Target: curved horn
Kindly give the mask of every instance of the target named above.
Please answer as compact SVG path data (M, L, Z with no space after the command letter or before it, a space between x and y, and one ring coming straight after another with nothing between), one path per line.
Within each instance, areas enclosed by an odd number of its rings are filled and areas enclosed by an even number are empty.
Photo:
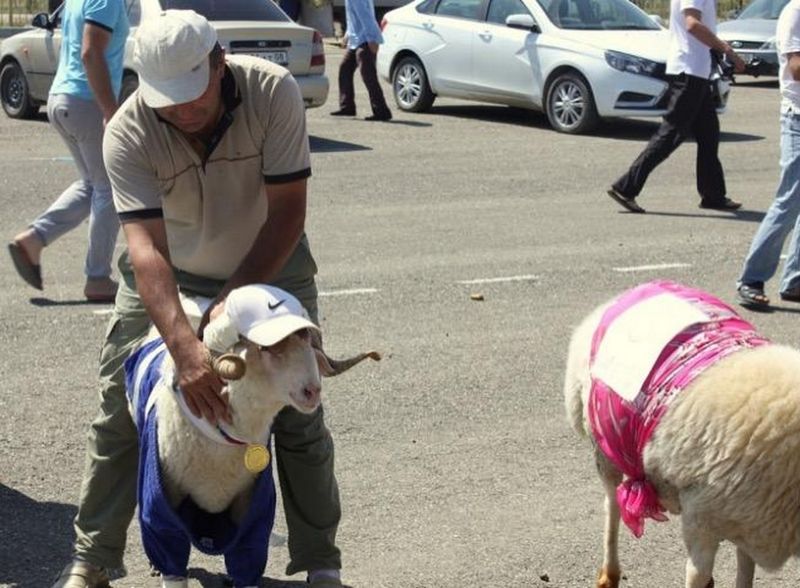
M350 358L338 360L329 357L320 349L316 350L318 362L322 375L328 377L336 376L348 370L359 363L368 358L377 361L381 361L381 356L379 352L373 351L362 353Z
M231 381L240 379L245 375L246 369L246 361L241 357L233 353L225 353L211 360L211 368L220 378Z
M375 361L380 361L382 357L380 353L376 351L365 352L350 358L339 360L330 358L323 350L321 333L315 329L311 329L311 344L314 349L321 375L328 377L332 377L341 374L366 359L369 358Z

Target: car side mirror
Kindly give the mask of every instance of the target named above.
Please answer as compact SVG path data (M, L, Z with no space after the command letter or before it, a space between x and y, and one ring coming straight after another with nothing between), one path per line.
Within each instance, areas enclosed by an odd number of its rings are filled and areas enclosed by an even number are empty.
M33 27L38 28L44 29L49 31L53 29L52 24L47 13L42 12L35 15L31 23Z
M540 33L541 29L536 23L531 15L527 14L512 14L507 17L505 23L507 27L524 30L536 33Z

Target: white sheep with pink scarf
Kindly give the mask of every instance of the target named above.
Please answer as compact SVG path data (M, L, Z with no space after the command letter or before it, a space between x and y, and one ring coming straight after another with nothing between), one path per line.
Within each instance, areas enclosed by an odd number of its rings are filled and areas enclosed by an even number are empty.
M643 534L645 519L666 520L666 513L680 515L688 555L685 584L687 588L713 587L713 564L720 542L727 540L737 545L737 588L752 588L756 564L770 571L781 567L789 557L800 555L800 351L768 342L726 304L707 293L668 281L655 281L635 287L593 311L574 332L569 347L564 390L567 415L574 429L592 440L598 471L605 490L604 560L597 581L597 588L618 588L621 574L618 550L619 522L623 521L637 538Z

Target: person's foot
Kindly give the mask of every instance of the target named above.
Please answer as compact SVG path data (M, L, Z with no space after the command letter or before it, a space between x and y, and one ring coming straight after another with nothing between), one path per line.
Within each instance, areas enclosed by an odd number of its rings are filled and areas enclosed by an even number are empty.
M785 301L794 302L800 303L800 285L781 292L779 294L780 298Z
M699 204L699 208L704 209L709 209L725 211L735 211L742 207L742 203L734 201L730 198L726 198L720 202L710 202L702 199Z
M34 230L29 228L15 236L12 242L8 244L8 250L17 272L24 281L33 287L39 290L43 290L43 284L40 261L41 257L41 253L45 245Z
M335 569L322 569L309 572L307 580L309 587L314 588L344 588L344 584L341 582L340 575L340 571Z
M355 109L340 108L342 109L330 112L330 116L351 116L351 117L356 115Z
M388 121L392 119L392 114L389 110L379 113L373 113L372 115L365 117L365 121Z
M751 284L741 284L737 289L737 300L740 305L746 308L753 309L763 309L769 306L770 302L763 289L763 284L759 283L753 283Z
M84 290L84 294L87 300L91 302L96 302L103 303L114 302L118 287L117 282L108 277L102 277L100 278L87 278L86 284Z
M104 568L97 567L90 563L80 560L72 560L63 570L57 578L52 588L109 588L109 578Z
M635 197L629 197L624 195L612 187L607 190L607 193L611 198L630 212L642 214L646 212L636 201Z

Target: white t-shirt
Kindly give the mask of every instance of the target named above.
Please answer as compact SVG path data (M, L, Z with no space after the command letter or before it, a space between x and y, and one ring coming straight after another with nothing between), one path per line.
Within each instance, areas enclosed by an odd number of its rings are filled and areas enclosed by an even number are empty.
M682 73L704 78L709 78L711 74L711 63L710 48L688 32L686 28L684 10L693 8L701 12L701 22L716 35L716 5L715 0L671 0L670 17L670 48L667 63L667 74L676 75Z
M780 87L783 106L790 106L800 111L800 82L794 80L788 67L788 54L800 51L800 0L791 0L783 9L778 20L776 36L776 44L779 56L780 68Z

